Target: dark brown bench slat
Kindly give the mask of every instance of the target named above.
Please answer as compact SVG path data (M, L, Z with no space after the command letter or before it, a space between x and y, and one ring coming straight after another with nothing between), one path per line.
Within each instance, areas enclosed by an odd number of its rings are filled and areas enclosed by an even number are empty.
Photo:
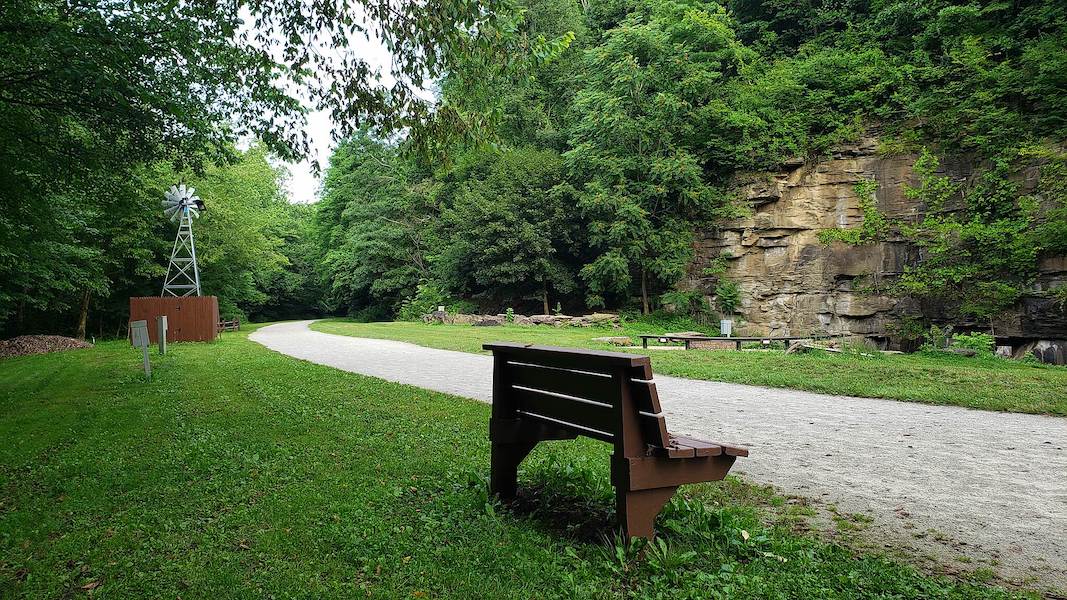
M542 422L548 425L560 426L571 429L578 432L583 435L606 442L613 442L615 437L612 433L558 420L548 416L536 413L519 410L515 412L524 417Z
M512 384L602 402L610 405L617 401L619 393L617 383L608 375L537 365L522 364L508 361L506 372Z
M528 362L570 369L577 369L595 371L618 367L637 367L649 364L649 357L625 353L600 351L501 342L482 345L483 349L501 353L520 362Z
M730 456L741 457L745 457L749 456L749 450L742 447L724 444L719 444L722 448L724 453Z
M513 387L517 410L527 413L538 414L562 423L572 424L585 428L609 432L614 428L615 419L613 407L610 405L561 397L544 392Z
M627 369L627 374L629 378L643 380L653 380L653 374L650 362L634 366Z
M701 457L708 456L716 456L722 454L724 450L720 445L714 443L685 436L673 435L672 433L671 440L680 444L691 447L695 450L695 456Z
M638 421L640 425L645 443L652 446L664 447L668 446L669 434L666 428L666 419L661 415L656 415L643 413L638 415Z
M663 412L658 398L658 394L654 382L641 380L632 379L630 387L633 398L637 406L639 411L657 414Z
M668 457L673 459L692 458L696 456L695 448L673 441L667 447L661 449Z

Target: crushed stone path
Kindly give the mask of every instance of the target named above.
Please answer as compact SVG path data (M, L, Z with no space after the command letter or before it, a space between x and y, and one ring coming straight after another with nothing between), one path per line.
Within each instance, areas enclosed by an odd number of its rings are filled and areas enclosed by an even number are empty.
M750 446L751 457L738 461L734 470L749 480L834 505L841 514L864 513L871 517L870 532L887 540L885 547L938 555L944 561L966 556L980 561L960 569L991 566L1003 578L1043 588L1067 590L1067 418L1005 413L877 399L849 397L664 376L655 376L671 431ZM271 325L254 332L249 338L283 354L352 372L488 402L491 397L491 356L422 347L404 342L333 335L309 330L310 320Z

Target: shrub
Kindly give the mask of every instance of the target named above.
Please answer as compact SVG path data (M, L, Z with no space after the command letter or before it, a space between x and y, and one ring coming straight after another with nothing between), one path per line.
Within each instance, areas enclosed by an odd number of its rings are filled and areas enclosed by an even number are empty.
M739 284L733 281L721 278L715 290L716 304L722 314L723 318L733 314L740 304L740 288Z
M995 349L995 340L994 335L978 332L968 334L966 333L955 334L952 338L952 345L957 347L973 349L982 354L992 354Z
M434 282L423 280L417 286L415 295L402 301L401 306L396 315L396 320L407 321L418 321L425 315L434 311L439 306L448 304L446 296L442 289Z
M937 351L942 350L948 346L949 335L951 330L942 328L936 325L932 325L928 331L924 336L925 342L921 345L921 350L928 351L932 350Z

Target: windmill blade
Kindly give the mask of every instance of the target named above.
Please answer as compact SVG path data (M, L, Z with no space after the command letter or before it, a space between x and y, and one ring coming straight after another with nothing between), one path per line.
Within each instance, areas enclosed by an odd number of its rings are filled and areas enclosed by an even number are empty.
M193 217L194 218L199 218L199 213L197 209L192 207L189 207L189 211Z
M193 198L193 197L195 193L195 188L191 187L189 187L186 192L186 196L189 198Z
M178 189L176 185L172 185L171 187L170 185L169 193L176 196L178 193Z
M166 217L170 217L174 215L178 211L180 207L176 206L171 207L164 210L164 214Z

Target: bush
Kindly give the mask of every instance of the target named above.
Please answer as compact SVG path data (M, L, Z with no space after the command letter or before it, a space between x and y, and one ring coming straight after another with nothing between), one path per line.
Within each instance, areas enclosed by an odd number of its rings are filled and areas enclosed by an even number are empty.
M925 340L920 349L924 351L939 351L945 349L948 345L951 328L944 329L934 324L924 336Z
M727 279L721 279L715 289L716 304L724 319L733 314L740 303L740 287L738 283Z
M620 320L623 324L642 326L648 328L650 333L692 331L701 331L706 333L717 334L717 328L710 328L706 325L702 325L690 316L663 311L657 311L644 316L632 311L620 312Z
M995 340L994 335L978 332L968 334L964 333L956 334L952 337L952 345L958 347L972 349L982 354L992 354L995 349Z
M393 318L389 310L385 307L375 305L356 310L349 313L349 318L356 322L364 322L364 323L389 321Z
M403 300L395 318L401 321L418 321L425 315L435 311L438 307L449 303L444 292L436 283L423 280L418 284L415 295Z

